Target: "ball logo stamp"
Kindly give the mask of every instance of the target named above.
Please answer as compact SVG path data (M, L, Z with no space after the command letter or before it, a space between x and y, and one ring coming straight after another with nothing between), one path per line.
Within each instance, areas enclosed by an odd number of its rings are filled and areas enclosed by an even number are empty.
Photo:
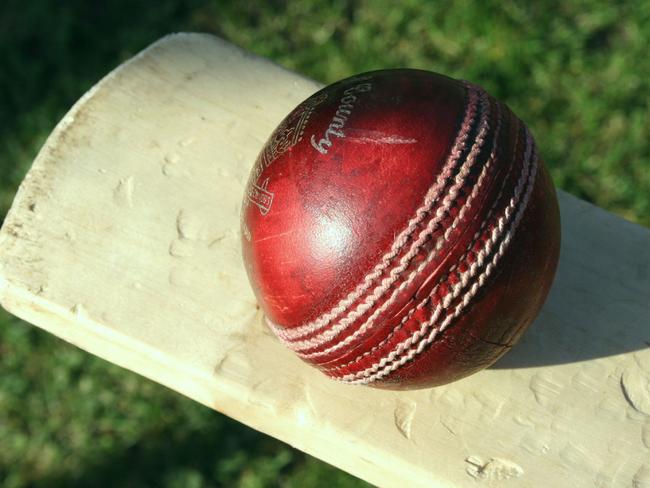
M263 172L281 155L301 141L305 128L314 109L327 98L327 94L320 94L307 100L292 112L273 133L258 158L251 174L246 191L246 198L244 202L244 209L249 202L258 207L260 212L263 216L268 214L273 203L274 193L267 189L271 178L267 177L260 181Z
M327 98L327 94L322 94L314 98L306 101L286 119L285 119L272 135L270 139L270 143L265 146L261 154L262 166L265 168L271 165L277 158L280 155L301 141L305 128L314 109Z
M358 98L357 94L370 91L372 87L372 83L363 83L345 90L333 118L323 136L316 143L316 136L312 135L310 141L312 146L321 154L327 154L329 149L333 143L331 137L345 138L344 128L348 119L351 115Z
M245 201L257 207L242 215L242 250L249 277L267 323L279 340L304 360L332 378L345 383L395 389L429 387L454 381L487 367L513 347L541 309L551 285L558 260L560 236L559 213L554 188L528 128L508 108L475 85L425 71L404 69L373 72L326 87L315 97L323 100L310 108L310 137L296 137L291 128L301 116L293 113L279 129L287 137L272 136L253 170ZM271 204L282 198L282 212L270 212ZM278 141L290 140L292 150L278 150ZM273 178L279 178L272 192L269 185Z
M274 194L267 190L269 179L268 176L261 184L253 183L248 190L248 200L259 208L261 214L266 215L270 211L273 200Z

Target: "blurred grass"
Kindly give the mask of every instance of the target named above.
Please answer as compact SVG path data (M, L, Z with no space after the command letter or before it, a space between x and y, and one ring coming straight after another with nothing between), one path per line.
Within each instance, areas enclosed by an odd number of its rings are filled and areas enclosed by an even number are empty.
M537 2L487 1L429 2L425 0L344 2L219 1L113 1L3 0L0 9L0 218L6 213L16 189L46 136L67 110L89 87L114 67L166 33L185 30L211 32L325 83L368 69L406 66L428 69L475 81L509 104L531 126L558 187L641 224L650 226L650 57L650 2L544 1ZM362 486L362 482L150 382L82 352L6 314L0 312L0 485L5 486L226 486L257 487Z

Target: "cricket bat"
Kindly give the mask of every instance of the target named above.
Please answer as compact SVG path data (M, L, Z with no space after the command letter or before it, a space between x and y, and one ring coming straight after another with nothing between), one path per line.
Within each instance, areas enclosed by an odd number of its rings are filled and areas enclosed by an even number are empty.
M212 36L199 34L176 34L165 37L107 75L75 104L49 137L20 188L0 234L0 304L10 312L91 353L140 374L380 487L577 487L650 486L650 232L560 191L563 245L557 277L543 311L519 344L493 367L455 383L431 389L401 392L338 384L299 360L267 331L248 282L240 254L239 213L246 179L261 147L274 128L293 107L320 88L319 84Z

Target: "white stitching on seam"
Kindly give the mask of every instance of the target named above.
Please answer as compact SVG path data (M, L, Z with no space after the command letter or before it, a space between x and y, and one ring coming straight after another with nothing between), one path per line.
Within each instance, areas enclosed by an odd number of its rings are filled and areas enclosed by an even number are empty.
M461 154L465 148L465 144L473 124L477 106L477 97L484 96L484 91L476 86L466 83L469 95L469 100L462 125L453 147L443 169L436 182L428 191L422 206L416 210L416 216L410 220L407 226L395 239L390 251L384 255L373 271L345 298L340 301L335 307L314 321L295 328L288 329L272 323L268 318L267 322L279 338L289 341L299 339L324 328L333 320L346 311L372 284L389 266L392 260L399 254L419 225L431 211L441 192L445 187Z
M320 357L335 351L347 345L372 327L376 318L395 302L398 294L409 285L411 284L415 277L421 275L422 271L426 268L437 255L439 249L435 248L427 257L400 285L384 303L374 311L370 317L352 334L328 348L309 353L304 353L298 352L299 356L306 358ZM474 200L478 194L489 171L497 151L497 141L500 130L501 122L501 114L498 110L497 104L497 125L494 131L492 139L492 149L487 161L482 167L481 172L474 185L470 194L464 203L454 220L445 233L445 240L448 240L451 230L455 229L464 218L466 213L472 206ZM465 167L461 171L465 170L464 178L457 180L464 183L471 168L475 161L472 161L482 147L474 146L477 150L475 154L470 154L468 158L469 165ZM292 344L294 349L301 350L293 344Z
M455 272L458 267L463 264L467 265L466 261L469 255L473 253L474 247L482 236L497 206L501 199L504 190L507 185L507 181L515 165L514 160L510 165L506 174L503 178L503 184L499 189L498 193L479 228L474 234L471 241L463 254L458 261L449 269L448 276ZM398 325L383 339L371 349L344 364L338 364L328 370L332 372L345 368L358 361L373 354L387 343L403 326L413 315L417 309L414 307L402 319ZM517 125L515 140L513 147L513 153L517 155L519 144L519 133L520 129L518 119L511 115L511 117Z
M537 152L531 135L526 128L527 140L527 155L525 159L525 166L512 198L486 246L479 253L476 261L469 270L461 274L461 286L455 288L446 298L450 295L459 295L459 291L467 286L482 266L486 258L499 237L504 236L492 259L464 295L461 302L456 305L452 314L446 316L439 326L433 326L450 304L452 299L443 301L442 308L439 303L428 321L423 323L418 331L392 351L379 362L364 370L338 379L347 383L369 383L382 378L405 364L418 354L435 339L438 333L443 331L464 309L484 284L510 243L526 208L534 186L538 163ZM505 221L510 218L515 207L516 214L510 226L506 229ZM517 207L524 184L528 184L523 198ZM420 306L422 309L429 296ZM532 164L529 160L532 151ZM430 329L428 335L423 335ZM407 354L401 354L408 349Z

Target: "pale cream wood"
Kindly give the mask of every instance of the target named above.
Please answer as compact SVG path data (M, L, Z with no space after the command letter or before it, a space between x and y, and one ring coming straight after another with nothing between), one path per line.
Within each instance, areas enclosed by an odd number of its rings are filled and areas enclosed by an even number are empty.
M107 76L75 105L49 138L20 189L0 235L0 291L2 305L11 312L92 353L141 374L375 484L404 487L535 487L650 486L650 232L560 192L563 232L561 263L548 303L521 343L493 368L446 387L408 392L389 392L335 383L304 364L275 340L262 324L240 260L238 210L247 174L264 140L289 109L317 89L317 84L209 35L180 34L166 37Z

